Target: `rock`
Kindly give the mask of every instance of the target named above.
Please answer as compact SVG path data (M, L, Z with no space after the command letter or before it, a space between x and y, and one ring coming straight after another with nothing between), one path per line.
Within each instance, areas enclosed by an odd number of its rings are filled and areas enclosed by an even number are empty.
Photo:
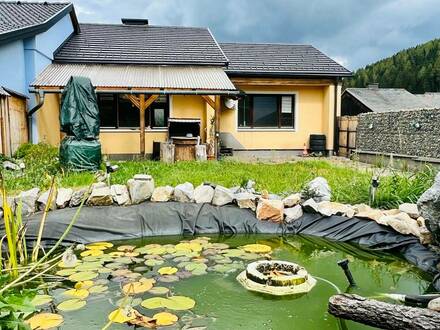
M209 185L200 185L194 189L194 201L197 203L211 203L214 195L214 188Z
M8 205L11 209L12 213L15 213L16 207L16 205L17 197L12 196L8 196L7 199L7 203ZM3 199L0 195L0 207L3 211Z
M310 198L302 204L302 206L305 212L310 213L318 213L318 205L314 200L313 198Z
M260 199L257 206L256 215L259 220L267 220L278 223L283 221L284 217L284 203L280 200L276 200Z
M234 195L241 192L245 192L244 191L240 186L237 186L233 187L229 188L229 189Z
M402 234L407 235L411 234L417 237L420 237L420 231L416 220L412 219L409 215L403 212L398 213L400 214L392 215L385 215L379 218L377 221L380 224L392 227L393 229Z
M297 205L301 202L301 194L299 193L294 193L296 194L292 194L283 199L283 200L284 207L291 208L289 207L293 207Z
M131 204L130 203L130 196L127 187L124 185L118 184L116 184L111 186L111 188L110 188L113 200L116 204L122 206Z
M132 204L138 204L149 199L151 197L154 190L154 180L151 175L141 174L136 174L134 178L127 181L127 184Z
M256 182L253 180L249 179L246 183L245 187L244 188L249 192L253 193L255 192L255 188Z
M349 205L344 204L335 202L324 201L319 203L318 204L318 212L325 216L340 215L345 216L351 218L355 215L355 210Z
M331 199L331 189L326 179L322 177L317 177L311 181L307 184L306 189L312 196L309 197L311 197L318 203L324 201L330 201Z
M35 212L36 210L36 203L39 196L40 190L39 188L34 188L29 190L21 192L17 198L16 202L17 206L20 201L22 202L22 214L25 216L29 215Z
M56 196L56 204L57 208L61 209L67 207L69 204L73 194L73 189L69 188L59 188Z
M213 198L212 200L212 204L216 206L221 206L232 203L234 196L232 192L228 189L222 186L218 185L217 185L215 189Z
M279 195L275 194L268 194L267 199L272 200L282 200L282 199Z
M432 310L439 312L440 312L440 298L435 298L437 299L434 299L430 301L429 302L427 307Z
M47 190L41 194L37 200L37 206L38 210L43 211L44 211L48 202L48 201L50 190ZM49 208L49 210L53 210L56 209L56 200L57 192L55 191L52 198L51 204Z
M173 187L169 186L161 186L163 187L158 187L154 189L151 199L151 201L156 202L166 202L170 201L173 195L174 189Z
M287 223L293 222L293 221L297 220L303 216L303 211L301 205L296 205L293 207L289 208L285 208L284 211L285 219L283 220Z
M91 187L91 191L92 190L96 188L102 188L107 186L108 185L104 182L95 182L97 183L93 183Z
M3 168L7 170L10 170L17 171L21 169L20 166L10 161L6 160L3 163Z
M194 187L192 183L186 182L185 183L177 185L174 189L174 200L178 202L183 202L183 203L187 202L191 202L194 198Z
M385 214L380 210L376 209L372 209L372 208L365 204L354 205L355 215L356 217L361 218L369 219L371 220L378 221Z
M104 187L94 188L89 196L87 201L87 205L92 206L108 206L113 204L113 200L111 191L110 187L106 186Z
M399 210L406 213L411 217L414 219L417 219L420 215L419 213L417 204L411 203L404 203L399 206Z
M69 205L71 207L75 207L79 206L88 193L88 192L87 188L83 188L79 190L73 192Z
M418 207L420 214L426 221L426 226L431 233L433 237L433 241L438 245L440 245L440 171L436 176L435 180L433 185L421 195L417 202Z
M246 192L241 192L243 193L238 193L234 195L234 198L239 208L243 208L250 209L253 211L256 211L256 201L257 197L254 194Z

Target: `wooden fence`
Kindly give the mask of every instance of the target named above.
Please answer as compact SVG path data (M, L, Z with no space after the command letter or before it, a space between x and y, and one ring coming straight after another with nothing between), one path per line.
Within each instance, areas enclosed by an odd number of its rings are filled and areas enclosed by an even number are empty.
M350 157L353 152L356 148L356 134L358 123L358 116L343 116L338 118L338 155L344 157Z
M0 96L0 153L8 156L12 156L21 144L28 142L28 129L26 113L26 99L14 95L9 96Z

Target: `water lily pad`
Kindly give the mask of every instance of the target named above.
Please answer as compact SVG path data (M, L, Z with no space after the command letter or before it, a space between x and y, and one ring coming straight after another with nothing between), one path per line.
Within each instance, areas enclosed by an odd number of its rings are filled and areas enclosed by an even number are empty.
M192 277L194 274L191 272L184 270L182 271L180 271L175 274L177 276L181 279L184 279Z
M102 285L96 285L94 286L93 286L88 289L91 294L103 293L104 292L108 291L108 286Z
M69 276L69 280L73 282L77 282L82 281L91 280L97 277L98 275L97 273L89 271L84 271L86 272L80 272L73 274Z
M178 270L177 268L173 267L163 267L158 270L158 272L159 274L164 275L170 275L175 274Z
M168 283L176 282L180 280L180 278L178 276L174 275L166 275L162 276L159 276L157 279L159 282Z
M85 262L75 267L75 270L80 271L96 270L102 267L102 262L100 261L95 261L93 262Z
M241 259L246 260L255 260L259 258L261 258L261 256L259 254L255 253L246 253L238 257Z
M120 263L114 262L110 263L109 263L105 265L105 268L114 269L120 269L126 267L125 265Z
M63 292L63 295L74 298L83 299L87 298L89 295L89 291L86 289L71 289Z
M206 274L206 270L207 268L206 264L202 263L195 262L191 262L185 266L185 270L192 272L192 274L197 275L201 275Z
M119 257L124 256L124 252L120 251L113 251L115 252L110 252L108 255L112 257Z
M115 310L108 315L108 319L112 322L117 323L125 323L136 318L135 314L131 308L120 308L116 310Z
M90 244L85 246L85 248L88 250L104 250L108 249L107 247L103 245L99 245Z
M77 310L85 306L86 305L86 301L79 299L68 299L70 300L66 300L57 305L57 308L62 311L72 311Z
M223 256L230 257L238 257L244 254L245 252L243 250L239 249L230 249L226 250L222 250Z
M74 285L74 288L78 290L81 289L87 289L91 287L92 285L93 287L94 282L89 280L84 281L78 282Z
M138 306L142 301L142 299L140 298L136 298L128 296L118 300L116 303L117 306L121 308L128 307L126 306L133 307Z
M56 272L56 275L63 276L69 276L77 272L76 271L74 268L65 268L67 269L63 269Z
M178 321L178 317L175 315L171 313L165 312L161 312L156 314L152 318L156 320L156 325L161 326L165 326L172 325Z
M155 281L154 279L142 279L142 281L128 283L123 286L122 290L124 294L137 294L145 292L151 289L152 288Z
M129 257L124 257L126 256L122 257L121 257L114 259L114 262L122 264L132 264L133 262L133 260Z
M86 250L82 252L79 254L83 257L92 256L99 256L105 253L101 250Z
M170 290L168 288L164 287L153 287L147 292L154 295L162 295L167 294Z
M168 298L167 299L166 305L165 307L169 309L176 310L187 310L193 308L195 305L195 301L192 299L188 297L182 296L173 296Z
M149 259L145 261L144 264L148 266L152 267L160 265L161 265L165 262L162 260L153 259Z
M38 294L32 299L31 304L35 306L41 306L49 303L53 301L53 299L52 297L48 295L44 295Z
M254 253L269 253L273 250L272 249L270 246L262 244L249 244L241 247L240 248L247 252Z
M135 267L133 270L133 271L138 272L144 272L149 270L151 268L144 266L138 266L139 267Z
M179 256L181 257L176 257L172 260L177 263L184 262L189 262L190 260L190 258L186 256Z
M31 317L31 318L26 321L29 325L31 329L45 330L57 327L63 323L63 318L62 316L58 314L48 313L40 313Z
M126 252L131 252L135 250L136 246L130 245L124 245L117 247L118 252L119 251Z
M107 274L112 272L112 270L108 268L103 267L101 268L100 268L97 270L99 274Z
M141 306L145 307L143 308L151 309L166 308L167 298L157 297L153 297L155 298L150 298L145 300L141 302Z
M67 263L67 264L62 261L60 261L57 265L58 267L63 268L73 268L79 265L82 262L79 260L77 260L73 263L69 263L71 262Z
M207 246L210 248L220 250L224 250L229 248L229 245L224 243L211 243Z
M225 273L234 272L242 268L242 265L234 263L230 263L232 264L218 264L212 267L212 271L213 270L220 273Z
M202 247L201 244L197 243L188 242L184 242L176 245L175 248L176 252L179 251L195 252L199 252L202 251Z

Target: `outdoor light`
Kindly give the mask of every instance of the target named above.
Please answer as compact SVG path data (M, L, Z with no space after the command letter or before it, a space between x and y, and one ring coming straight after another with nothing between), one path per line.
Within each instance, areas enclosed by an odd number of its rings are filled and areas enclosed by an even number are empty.
M371 181L370 190L370 206L372 205L375 199L376 191L379 186L380 182L378 177L377 176L373 176Z
M112 164L108 161L107 160L105 164L106 166L106 170L107 182L110 187L110 181L111 173L113 173L117 171L119 167L118 165L110 165Z

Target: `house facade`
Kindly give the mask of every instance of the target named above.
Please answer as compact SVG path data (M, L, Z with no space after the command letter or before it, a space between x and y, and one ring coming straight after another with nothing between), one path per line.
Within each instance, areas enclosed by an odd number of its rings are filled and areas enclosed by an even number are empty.
M10 155L15 151L19 144L27 141L33 123L27 123L27 111L35 105L35 96L29 93L29 87L39 73L53 61L53 55L57 48L74 33L80 31L73 6L69 3L17 2L0 2L0 86L7 92L2 94L1 123L2 153ZM21 130L19 135L14 134L17 129ZM33 139L38 139L36 130Z
M196 122L200 123L200 142L208 145L208 154L212 155L221 147L232 149L235 155L269 157L279 154L284 157L299 154L308 143L310 134L325 134L327 139L327 149L330 153L334 147L335 118L340 114L341 78L351 75L349 71L310 45L218 43L209 29L149 25L147 20L124 19L122 24L79 24L72 34L53 54L53 61L29 84L37 102L31 113L36 123L34 142L40 141L58 145L62 137L59 125L59 115L62 90L71 76L88 76L96 89L101 116L100 137L103 153L115 157L128 158L153 154L155 142L164 142L170 139L169 118Z

